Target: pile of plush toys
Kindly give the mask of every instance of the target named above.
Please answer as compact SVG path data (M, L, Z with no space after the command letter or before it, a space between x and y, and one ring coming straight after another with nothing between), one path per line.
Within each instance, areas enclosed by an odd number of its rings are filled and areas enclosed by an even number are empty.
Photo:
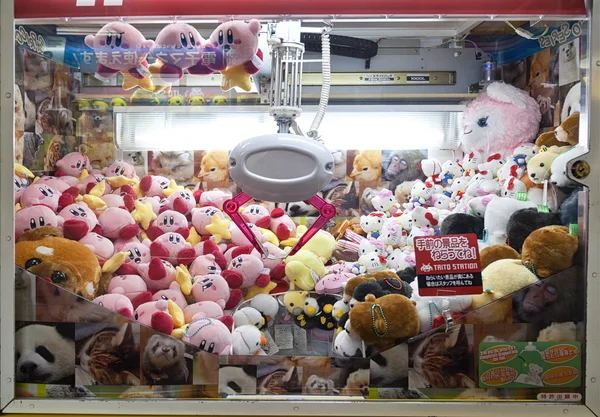
M388 189L371 198L376 211L360 217L360 228L352 228L349 220L340 221L331 233L321 230L293 256L286 256L306 230L280 209L253 203L241 208L243 216L256 237L272 256L262 257L223 211L223 203L233 196L226 190L191 191L162 176L137 177L133 165L118 160L100 172L92 168L86 155L74 151L57 162L56 176L35 177L27 168L16 164L14 180L15 200L16 264L88 300L214 354L263 355L264 331L283 315L305 329L335 330L334 353L341 356L361 356L390 347L445 323L446 313L458 317L571 266L579 242L571 226L577 219L577 187L566 177L566 162L585 152L577 143L579 114L571 114L555 131L537 136L540 118L538 106L527 94L509 85L495 83L469 105L464 115L463 147L469 150L461 161L422 160L421 167L428 180L415 182L408 201L398 201ZM413 239L418 236L468 233L478 235L485 292L476 296L420 297L417 289ZM511 312L498 305L491 320L499 320ZM559 204L557 195L571 187L573 192Z

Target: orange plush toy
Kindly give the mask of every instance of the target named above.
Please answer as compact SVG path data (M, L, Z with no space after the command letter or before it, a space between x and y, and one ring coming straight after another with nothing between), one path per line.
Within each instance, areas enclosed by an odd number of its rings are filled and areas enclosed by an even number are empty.
M541 278L545 278L569 268L573 265L573 258L578 248L578 237L570 234L568 228L564 226L546 226L532 232L524 241L522 251L522 260L524 265L535 271L536 275Z
M112 276L112 270L104 272L93 252L85 246L79 242L63 238L60 230L50 226L45 226L22 234L15 246L15 261L16 265L36 275L45 278L68 291L90 300L106 292L106 287ZM111 265L115 262L107 261Z

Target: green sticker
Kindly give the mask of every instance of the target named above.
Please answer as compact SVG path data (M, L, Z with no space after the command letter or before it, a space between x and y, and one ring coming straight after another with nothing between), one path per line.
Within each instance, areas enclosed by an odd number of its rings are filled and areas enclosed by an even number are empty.
M549 213L549 209L548 206L539 204L537 207L538 212Z
M528 199L528 193L526 192L517 192L516 195L516 199L520 201L527 201Z
M479 387L484 388L499 388L572 387L579 387L581 383L581 350L579 342L570 341L566 342L505 342L483 343L479 344Z
M570 224L569 227L569 233L574 236L578 236L578 224Z

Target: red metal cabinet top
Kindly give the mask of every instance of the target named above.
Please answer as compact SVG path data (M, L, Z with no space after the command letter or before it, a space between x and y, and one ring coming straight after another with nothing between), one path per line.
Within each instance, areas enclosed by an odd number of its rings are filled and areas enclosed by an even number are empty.
M507 0L497 1L487 0L381 0L375 1L357 0L246 0L211 1L194 0L15 0L15 18L20 19L78 17L127 16L135 17L178 16L231 16L315 15L319 16L334 15L391 15L418 16L453 15L457 16L498 15L556 15L575 16L586 14L584 0Z

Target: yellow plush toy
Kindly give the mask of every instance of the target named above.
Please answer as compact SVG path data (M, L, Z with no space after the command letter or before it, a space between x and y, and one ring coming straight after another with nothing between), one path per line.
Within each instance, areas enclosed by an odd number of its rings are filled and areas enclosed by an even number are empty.
M296 317L304 311L305 298L309 296L307 291L297 292L299 291L290 291L284 295L282 303L288 312Z
M324 276L328 273L328 271L319 256L316 255L312 252L305 249L300 249L295 255L287 257L285 260L285 273L290 282L290 289L294 290L296 286L301 289L306 291L310 291L314 289L316 283Z
M315 254L320 258L323 263L326 263L332 256L333 252L336 248L336 241L334 237L329 233L323 230L319 230L303 247L304 250L307 250Z

